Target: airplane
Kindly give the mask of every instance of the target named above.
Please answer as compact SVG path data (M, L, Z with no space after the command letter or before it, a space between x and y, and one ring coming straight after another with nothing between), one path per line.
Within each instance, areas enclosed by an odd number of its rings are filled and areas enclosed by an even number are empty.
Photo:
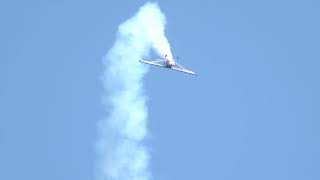
M144 60L139 60L139 62L151 65L153 65L170 69L182 72L189 74L196 75L196 73L183 67L179 64L172 58L173 59L169 59L167 55L165 55L164 59L157 59L148 61ZM178 60L178 57L177 58Z

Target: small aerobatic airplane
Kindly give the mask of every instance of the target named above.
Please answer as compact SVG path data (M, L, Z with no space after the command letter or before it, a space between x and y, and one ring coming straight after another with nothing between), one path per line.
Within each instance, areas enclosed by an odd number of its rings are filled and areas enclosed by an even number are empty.
M174 70L182 72L189 74L196 75L196 73L183 67L177 63L174 59L169 59L166 54L164 58L165 59L158 59L147 61L143 60L139 60L139 62L152 65L158 66ZM177 58L178 60L178 57Z

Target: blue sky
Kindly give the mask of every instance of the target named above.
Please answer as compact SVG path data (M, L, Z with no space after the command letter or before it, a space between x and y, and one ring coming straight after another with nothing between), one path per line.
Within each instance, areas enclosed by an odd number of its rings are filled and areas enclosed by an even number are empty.
M150 136L146 142L150 148L152 156L151 168L154 179L231 179L291 179L320 179L320 131L319 61L320 37L320 4L316 1L201 1L175 2L167 0L158 2L167 19L166 35L171 43L173 53L179 56L181 64L191 68L200 75L196 77L156 68L151 68L145 79L146 94L148 95ZM14 0L0 2L0 50L0 179L48 179L94 179L94 145L97 135L95 123L106 115L101 103L102 85L100 78L103 70L102 58L113 44L118 25L133 15L146 1L127 1L123 0L112 2L103 0L83 1L21 1Z

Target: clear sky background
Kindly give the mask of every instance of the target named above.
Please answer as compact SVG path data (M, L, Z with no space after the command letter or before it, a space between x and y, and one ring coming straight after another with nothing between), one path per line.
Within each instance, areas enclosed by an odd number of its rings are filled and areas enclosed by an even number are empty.
M150 148L152 156L151 169L155 180L197 179L252 180L299 180L303 179L314 180L320 179L320 82L320 51L320 1L311 0L219 1L176 1L169 0L158 2L168 21L166 32L174 54L180 57L180 63L199 73L197 77L158 68L151 68L145 79L146 94L148 95L150 136L146 142ZM93 0L89 1L63 0L46 1L36 0L25 1L11 0L2 0L0 6L0 179L7 180L29 179L34 180L50 180L65 179L88 180L94 179L94 145L97 136L96 122L106 116L101 101L103 91L100 77L103 71L102 58L114 42L118 25L133 15L146 1L125 1Z

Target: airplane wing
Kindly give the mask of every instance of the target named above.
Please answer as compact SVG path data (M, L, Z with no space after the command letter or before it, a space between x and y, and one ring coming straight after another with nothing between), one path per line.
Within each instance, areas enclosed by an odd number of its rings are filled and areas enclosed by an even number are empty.
M176 62L175 63L178 67L179 68L175 67L172 67L171 69L186 73L194 75L196 75L196 73L187 69L183 67L179 64Z
M196 73L192 71L185 69L175 68L177 67L172 67L171 69L182 72L189 74L196 75Z
M152 61L139 60L139 62L147 64L154 65L162 67L165 67L163 63L160 63L165 61L166 60L161 60L157 59Z
M165 67L163 62L165 62L165 60L157 59L151 61L139 60L139 62L143 63L157 66L162 67L166 68ZM196 75L196 73L185 68L180 65L176 62L175 63L178 67L167 68L170 69L182 72L189 74Z

